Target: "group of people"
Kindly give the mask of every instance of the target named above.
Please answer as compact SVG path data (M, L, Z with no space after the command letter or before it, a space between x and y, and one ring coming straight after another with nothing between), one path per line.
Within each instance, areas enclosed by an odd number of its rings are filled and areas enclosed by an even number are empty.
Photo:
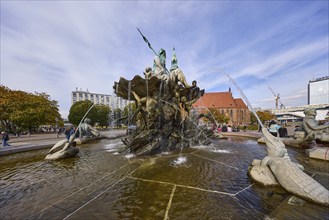
M69 140L72 134L73 135L75 132L75 128L72 126L68 127L66 127L64 131L64 133L67 139Z
M274 120L272 120L269 125L269 128L268 129L271 134L276 137L286 137L288 136L288 132L286 127L282 123L282 125L277 124Z
M220 125L217 126L216 124L213 124L212 130L219 132L240 132L240 130L239 126L235 126L228 125L227 126L225 122L222 126ZM246 126L243 127L244 131L246 131Z
M2 138L2 143L3 147L11 146L8 144L9 139L9 135L4 131L1 132Z

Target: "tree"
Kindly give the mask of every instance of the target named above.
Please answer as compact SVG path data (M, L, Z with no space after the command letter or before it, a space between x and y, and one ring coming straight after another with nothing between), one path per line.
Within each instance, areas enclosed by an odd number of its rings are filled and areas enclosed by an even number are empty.
M108 126L110 113L111 111L109 107L101 104L94 105L92 101L88 100L83 100L85 101L79 101L75 103L71 106L70 111L68 116L69 122L77 126L88 111L91 108L90 112L85 116L91 119L92 124L99 123L100 126Z
M73 104L70 109L68 117L69 122L75 125L76 126L78 126L80 122L85 115L92 106L94 105L92 101L88 100L83 100L85 101L78 101ZM85 116L91 119L92 124L94 124L96 122L97 122L98 115L97 114L97 109L93 107L89 112L87 116Z
M39 93L35 92L35 94L12 90L4 86L0 86L0 91L2 95L0 99L0 119L2 127L9 131L18 129L29 130L30 133L32 129L46 124L49 125L54 125L60 121L61 119L59 112L57 101L51 100L49 95L45 93Z
M276 118L276 116L269 111L267 110L263 111L257 111L256 113L259 118L261 121L263 123L267 121L269 121ZM258 124L258 122L255 116L253 115L255 114L251 114L251 124Z
M136 104L134 103L130 103L126 106L125 107L121 113L121 117L127 119L125 120L124 120L126 125L127 124L130 123L130 124L134 122L131 121L133 116L136 111L137 107L136 109Z
M6 87L2 86L0 86L0 95L1 93L0 100L0 114L1 130L9 130L10 128L10 114L12 111L11 106L12 108L11 102L12 98L10 93L10 89Z
M98 117L97 118L97 122L98 122L100 126L106 126L106 128L109 124L109 118L111 111L109 107L105 105L98 105L94 106L96 107Z
M230 119L231 118L223 114L220 114L218 110L214 108L209 108L209 110L207 114L210 116L206 117L210 119L209 120L217 124L218 123L228 123L228 122ZM206 120L208 121L207 118Z

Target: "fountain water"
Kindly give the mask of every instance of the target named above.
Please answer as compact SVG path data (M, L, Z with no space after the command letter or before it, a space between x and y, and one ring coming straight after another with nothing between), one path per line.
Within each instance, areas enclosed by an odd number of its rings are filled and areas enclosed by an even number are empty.
M79 158L70 158L60 161L43 161L46 150L40 150L5 156L1 156L0 165L1 192L0 203L0 215L2 219L92 219L96 217L100 219L165 219L165 215L171 219L320 219L326 219L328 214L328 208L307 202L301 206L287 203L291 194L280 188L264 188L253 183L247 174L247 168L253 158L266 156L264 147L255 140L250 140L242 138L231 138L222 140L211 140L218 150L227 151L232 153L218 153L214 154L210 148L184 148L182 153L188 160L177 160L177 164L173 163L174 158L178 158L179 152L149 157L132 157L119 151L123 146L119 139L110 140L104 139L98 142L86 144L80 149ZM328 178L329 166L323 166L323 162L310 159L300 149L289 149L289 154L296 160L302 163L312 176L329 188Z
M113 88L112 90L111 97L109 101L110 107L110 114L109 118L110 122L110 129L113 129L114 127L114 119L115 121L114 112L114 108L115 110L113 99L114 99L114 95L115 93Z
M127 124L128 128L130 127L131 123L132 116L132 112L130 103L131 99L131 81L129 81L128 84L128 95L127 93L128 99L128 113ZM128 130L128 134L130 134L131 130L129 128Z

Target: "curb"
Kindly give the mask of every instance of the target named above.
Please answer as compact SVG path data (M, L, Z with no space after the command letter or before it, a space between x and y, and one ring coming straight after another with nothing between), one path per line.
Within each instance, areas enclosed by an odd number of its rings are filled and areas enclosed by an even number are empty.
M225 137L233 137L231 136L238 137L243 137L255 139L258 139L262 137L262 135L260 134L245 132L221 132L219 133Z
M32 144L19 147L13 147L1 148L0 151L0 156L12 154L17 153L29 151L34 150L42 149L46 148L50 148L55 144L46 143L48 144Z

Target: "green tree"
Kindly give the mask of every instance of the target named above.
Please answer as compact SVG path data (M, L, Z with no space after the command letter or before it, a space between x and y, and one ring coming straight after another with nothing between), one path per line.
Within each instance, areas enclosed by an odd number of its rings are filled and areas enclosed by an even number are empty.
M134 103L130 103L126 106L125 107L121 113L121 117L124 119L125 123L125 124L132 123L134 122L131 121L133 116L136 111L137 107L136 109L136 104Z
M121 127L122 121L121 117L122 115L122 110L119 108L115 109L114 108L113 118L115 119L113 119L115 124L117 127Z
M68 117L70 123L71 123L77 126L88 111L92 106L92 108L89 112L86 117L90 118L92 123L92 124L99 123L100 126L108 126L109 122L109 118L111 110L109 107L101 104L98 104L94 106L93 102L89 100L84 100L86 101L79 101L73 104L70 109Z
M86 100L82 101L78 101L73 104L70 109L68 117L69 122L75 125L75 126L79 125L80 122L89 109L93 106L93 102L89 100ZM87 116L90 120L91 119L92 124L96 123L98 118L97 110L94 106L89 112Z
M98 117L97 118L97 122L98 122L100 126L106 126L106 128L109 124L109 118L111 111L109 107L105 105L98 105L94 106L96 107Z

